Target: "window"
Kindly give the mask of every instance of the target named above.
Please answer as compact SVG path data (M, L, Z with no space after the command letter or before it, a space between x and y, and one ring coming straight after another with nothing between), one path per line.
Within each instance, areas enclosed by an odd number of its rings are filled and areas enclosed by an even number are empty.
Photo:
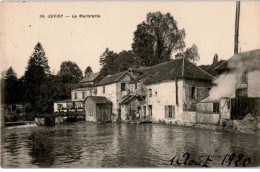
M149 89L148 91L149 97L152 97L152 89Z
M144 120L146 117L146 106L143 106L143 110Z
M195 100L196 98L196 87L190 87L190 99Z
M105 85L103 88L103 95L105 92Z
M82 92L82 97L84 100L85 96L85 92Z
M175 107L171 105L166 105L165 108L165 118L170 118L175 119Z
M148 112L149 114L147 115L152 116L152 105L148 105Z
M77 93L74 93L74 96L76 100L77 98Z
M137 83L135 83L135 91L137 88Z
M125 83L121 83L121 91L126 91L126 84Z
M213 103L213 113L219 113L219 103Z

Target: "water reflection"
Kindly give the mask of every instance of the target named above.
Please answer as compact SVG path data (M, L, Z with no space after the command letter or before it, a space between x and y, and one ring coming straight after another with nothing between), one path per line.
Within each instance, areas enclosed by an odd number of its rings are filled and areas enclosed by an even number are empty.
M132 124L116 124L112 123L104 124L100 124L83 122L51 127L35 127L20 129L4 129L4 133L2 136L2 151L3 157L2 161L3 167L76 167L170 167L179 167L175 165L171 166L169 161L176 155L181 156L186 152L191 153L191 158L195 159L200 156L205 157L209 155L215 160L209 163L209 167L222 167L221 162L225 155L234 153L238 154L242 153L246 157L252 158L250 166L259 166L260 157L259 146L259 136L238 134L223 132L211 131L199 129L179 127L167 125L147 124L138 125Z

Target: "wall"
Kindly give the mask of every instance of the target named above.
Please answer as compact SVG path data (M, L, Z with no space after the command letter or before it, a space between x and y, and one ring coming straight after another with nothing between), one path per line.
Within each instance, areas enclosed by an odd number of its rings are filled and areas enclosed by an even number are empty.
M188 125L192 125L196 123L196 112L194 111L183 111L182 116L183 114L183 122L184 124L190 126Z
M145 114L148 114L148 105L152 105L152 110L153 112L152 117L152 121L157 122L160 120L168 122L173 122L182 123L182 117L183 101L183 97L180 95L183 95L183 80L178 80L178 100L179 104L177 107L176 102L176 86L175 81L165 81L160 83L152 84L146 86L147 90L152 89L152 97L149 97L149 90L146 97L147 113ZM166 119L165 116L165 107L166 105L170 105L175 106L174 110L175 114L175 118L173 119Z
M219 114L215 113L213 113L209 114L211 113L206 114L208 113L203 113L197 112L196 123L203 124L210 124L217 125L219 122Z
M103 96L107 98L108 100L112 102L112 113L114 114L118 114L118 110L117 95L117 84L115 83L111 83L113 84L104 85L105 89L105 93L103 93L103 86L98 86L97 89L97 96Z
M260 90L259 92L260 88L260 71L252 71L254 72L249 72L248 75L248 97L260 97Z
M87 89L83 91L79 91L73 90L71 92L71 97L72 101L84 101L87 96L89 96L93 95L93 89ZM83 92L85 92L85 98L83 98ZM77 93L77 99L75 99L75 93ZM92 91L92 95L91 93Z
M187 80L186 78L184 86L185 86L184 102L185 104L184 108L187 110L191 110L194 111L196 110L195 103L199 100L203 98L204 98L209 95L209 90L207 89L212 87L212 85L210 81L190 80ZM196 87L196 97L195 99L191 99L190 94L190 87ZM199 92L198 90L199 88Z
M88 121L96 122L96 106L95 102L93 102L89 97L87 100L86 98L85 105L85 115L86 113L85 118L85 120Z

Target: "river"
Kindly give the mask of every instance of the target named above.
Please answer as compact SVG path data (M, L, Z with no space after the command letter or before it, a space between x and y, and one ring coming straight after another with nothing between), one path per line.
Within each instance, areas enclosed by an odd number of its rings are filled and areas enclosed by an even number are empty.
M183 154L187 152L190 154L189 161L193 160L197 161L200 160L203 165L209 154L212 161L208 161L206 165L209 167L228 167L229 155L235 152L235 157L229 167L234 167L238 155L243 153L243 157L237 165L241 167L243 163L248 167L252 167L259 166L260 156L259 136L215 131L202 129L181 127L169 125L155 124L120 124L114 123L100 124L85 122L77 122L50 127L42 126L15 128L4 128L2 134L1 143L2 167L9 168L13 168L18 167L22 168L49 167L72 167L76 168L81 167L174 167L194 167L195 165L177 165L175 162L179 156L179 163L184 162L185 158ZM221 164L226 154L229 154L222 166ZM176 158L171 165L171 160L176 156Z

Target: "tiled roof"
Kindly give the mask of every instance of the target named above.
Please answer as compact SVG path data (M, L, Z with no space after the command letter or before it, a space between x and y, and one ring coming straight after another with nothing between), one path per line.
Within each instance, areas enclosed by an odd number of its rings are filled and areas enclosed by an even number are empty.
M88 96L85 100L85 101L89 98L93 100L96 104L110 104L113 102L110 102L107 98L100 96Z
M144 78L144 83L146 84L159 82L169 80L171 80L177 77L183 78L190 79L202 80L211 81L214 77L207 72L192 63L186 59L185 58L181 58L179 59L171 60L168 62L163 63L153 66L150 67L143 71L143 75L136 79L137 80Z
M116 82L120 79L121 79L122 76L128 73L126 72L128 71L123 71L125 72L121 72L113 75L109 75L107 76L98 83L97 86L110 84Z
M88 82L92 82L93 81L99 76L100 72L96 72L98 73L92 73L84 77L80 82L81 83Z

